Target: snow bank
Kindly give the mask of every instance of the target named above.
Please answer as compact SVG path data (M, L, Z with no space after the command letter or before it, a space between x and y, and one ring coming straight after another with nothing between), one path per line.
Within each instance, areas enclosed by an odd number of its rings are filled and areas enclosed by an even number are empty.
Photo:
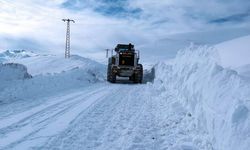
M15 80L19 80L24 79L31 78L31 76L32 75L28 74L26 66L25 66L21 64L11 63L7 63L5 64L0 64L0 82L10 81Z
M63 55L59 56L53 55L38 55L34 57L30 57L22 59L9 60L9 62L14 62L24 64L26 67L27 65L28 70L33 76L36 75L51 73L51 74L56 73L60 73L64 71L68 71L75 68L81 68L87 70L94 70L97 72L99 69L99 72L104 72L104 65L101 64L87 58L84 58L80 56L76 55L73 55L69 58L71 59L65 59Z
M72 91L73 90L80 88L88 87L91 84L102 81L105 79L99 77L97 73L90 71L92 70L88 70L77 68L76 68L69 71L67 71L60 73L51 74L34 76L32 79L23 81L19 81L9 82L5 83L5 86L1 88L0 95L0 101L3 103L10 103L14 101L18 101L23 100L27 101L32 100L32 101L38 99L44 98L49 96Z
M250 78L250 64L246 64L248 65L244 65L240 67L237 67L236 70L239 74L245 77L246 77Z
M74 55L70 59L66 59L62 56L42 55L35 55L35 56L16 59L11 59L6 62L12 62L24 64L25 65L18 65L19 72L11 68L14 64L9 67L3 67L0 70L0 80L4 81L5 84L0 84L0 103L10 103L14 101L26 100L33 100L44 97L58 94L64 92L71 91L78 88L83 88L88 87L91 83L101 82L105 81L106 70L105 66L94 61L89 59ZM34 77L29 80L17 80L13 81L8 79L21 79L30 76L27 72L27 68L29 73Z
M22 50L8 50L0 54L0 60L5 60L2 62L9 63L16 63L25 65L27 67L28 71L32 76L43 75L52 74L56 74L69 71L76 69L85 70L85 71L96 75L98 79L103 80L106 70L104 65L92 60L76 55L71 55L70 59L66 59L65 60L64 55L47 55L37 54L30 51Z
M177 100L181 101L182 104L189 109L191 113L196 119L196 126L202 132L209 135L214 143L215 149L222 150L247 150L250 146L250 119L249 115L250 105L250 82L240 77L236 71L226 69L218 65L220 60L218 52L214 48L208 47L198 47L192 46L184 51L179 52L173 62L169 63L159 63L155 68L155 75L156 77L154 83L157 87L170 90L174 93L176 93Z
M221 59L221 64L223 67L227 67L236 68L245 65L250 64L250 50L249 46L250 40L250 35L249 35L247 36L246 36L238 38L228 41L221 43L215 46L219 51L219 52Z
M4 93L6 88L10 86L11 85L15 85L15 83L24 81L24 79L28 79L32 77L31 76L27 71L27 67L21 64L11 63L7 63L5 64L0 64L0 93ZM4 101L8 100L8 97L1 97L0 95L0 103L2 103ZM13 89L13 92L15 92L15 89Z

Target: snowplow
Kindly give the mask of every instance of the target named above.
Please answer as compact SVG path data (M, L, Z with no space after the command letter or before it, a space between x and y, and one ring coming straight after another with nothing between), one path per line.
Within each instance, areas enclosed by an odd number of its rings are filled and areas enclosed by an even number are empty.
M142 83L143 77L143 68L142 64L139 64L140 54L138 50L135 50L134 45L133 46L130 42L129 44L118 44L115 48L115 50L116 54L111 56L108 60L107 75L107 81L114 83L116 82L117 77L128 77L129 80L134 82L135 83Z

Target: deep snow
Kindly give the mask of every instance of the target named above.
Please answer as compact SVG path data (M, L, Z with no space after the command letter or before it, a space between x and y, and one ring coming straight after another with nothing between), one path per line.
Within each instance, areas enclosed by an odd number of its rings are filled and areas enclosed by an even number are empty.
M250 119L249 115L250 103L250 80L247 76L248 61L244 61L244 66L235 65L231 66L225 65L224 61L228 53L227 49L231 48L230 53L235 53L234 45L238 45L236 50L243 51L249 49L243 44L248 42L249 36L236 39L213 46L199 46L193 45L179 52L174 59L160 62L155 65L148 65L148 69L153 66L152 70L145 77L147 81L154 79L153 83L149 82L141 85L127 84L110 84L105 81L106 66L89 59L74 55L69 59L65 60L63 56L37 54L25 51L8 51L0 54L0 59L4 64L0 65L0 79L1 84L0 99L0 149L98 149L102 150L117 149L146 149L153 150L157 149L184 150L246 150L250 145Z
M249 45L250 39L250 35L249 35L228 41L226 41L216 45L215 48L219 50L221 65L225 67L229 67L235 69L242 66L250 64L250 55L249 51L250 51Z
M247 64L236 68L236 71L241 75L244 77L250 78L250 64Z
M63 93L63 92L81 87L85 87L92 83L104 81L104 65L98 63L89 59L78 56L72 56L70 59L66 60L62 56L44 55L37 55L26 57L18 57L21 59L17 59L17 55L19 55L19 52L15 54L15 51L6 51L12 53L12 56L6 55L2 58L10 58L5 60L3 65L0 66L1 77L0 78L1 86L0 99L1 103L9 103L13 101L20 101L34 99L59 93ZM26 80L19 80L25 78L22 76L32 76L33 78ZM8 81L9 78L20 79ZM16 64L25 64L23 65L15 65ZM23 52L21 53L31 53L29 52ZM13 65L7 65L12 63Z
M22 65L23 64L11 63L7 63L5 64L0 64L0 72L1 76L0 77L0 81L3 82L15 80L20 80L29 78L33 77L27 72L27 70L26 66Z
M250 119L249 115L250 103L249 99L250 95L250 80L243 78L234 70L226 69L219 65L220 63L220 56L217 50L211 47L201 47L191 46L190 48L178 53L177 57L170 63L159 63L156 67L156 76L155 83L159 89L163 89L166 94L170 91L174 91L174 97L177 98L184 108L188 108L188 111L194 116L196 128L208 135L210 138L214 149L223 150L236 150L234 149L247 150L250 146Z

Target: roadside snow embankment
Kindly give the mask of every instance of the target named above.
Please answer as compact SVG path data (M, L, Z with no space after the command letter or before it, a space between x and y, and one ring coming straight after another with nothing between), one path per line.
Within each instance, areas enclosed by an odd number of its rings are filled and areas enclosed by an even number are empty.
M31 76L32 75L28 74L27 69L24 65L20 64L12 63L8 63L6 64L0 64L0 81L2 82L15 80L19 80L24 79L31 78Z
M7 97L1 98L1 93L4 93L5 89L10 86L23 81L23 80L28 79L32 77L27 71L27 67L21 64L14 63L10 63L2 64L0 62L0 103L8 99ZM14 89L13 93L15 91Z
M48 96L55 95L60 93L65 92L79 88L83 88L93 83L100 82L104 81L105 71L105 66L96 62L92 60L75 55L68 59L60 56L42 55L36 55L32 57L28 57L17 59L11 59L5 62L6 64L0 65L0 103L10 103L14 101L26 100L32 100L42 98ZM31 74L33 78L28 80L16 80L31 77Z
M239 67L250 64L250 58L249 60L250 55L249 50L250 35L249 35L247 36L246 36L238 38L228 41L218 44L215 47L217 48L221 58L221 65L224 67L228 67L236 69Z
M184 51L179 52L175 59L170 63L160 63L155 68L155 83L159 88L170 89L176 94L176 98L180 100L183 105L188 108L191 113L196 119L196 125L199 130L205 134L208 134L214 144L214 148L220 150L247 150L250 146L250 118L249 114L250 106L250 82L240 77L236 71L223 68L219 65L219 54L214 48L206 47L196 47L192 46Z

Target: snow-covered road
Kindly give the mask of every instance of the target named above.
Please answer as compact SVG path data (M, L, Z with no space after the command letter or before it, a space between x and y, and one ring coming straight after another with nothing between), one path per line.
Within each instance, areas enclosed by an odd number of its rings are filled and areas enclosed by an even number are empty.
M152 55L157 61L159 57L164 57L164 61L153 64L149 62L143 63L144 69L144 84L138 85L120 82L116 84L110 84L106 82L106 66L93 60L73 54L69 60L60 55L38 54L23 50L10 50L0 53L0 150L52 149L109 150L135 150L140 149L161 150L245 150L250 148L250 76L248 56L250 36L246 36L211 46L192 45L180 51L173 60L165 59L168 54L169 44L177 44L172 41L166 43L162 40L162 44L167 44L166 51L162 51L161 56ZM203 31L202 36L192 35L197 43L214 43L209 41L199 42L200 38L205 36ZM210 39L214 40L214 33L208 32ZM181 39L189 37L181 35ZM221 34L224 38L226 34Z
M9 115L0 117L0 149L98 149L102 150L119 149L162 149L177 148L176 146L194 149L199 142L193 144L191 137L196 131L192 129L192 117L188 115L182 107L177 102L170 93L167 99L160 96L160 92L151 84L138 85L128 84L116 84L100 83L97 85L93 85L87 88L79 89L65 95L53 96L38 105L31 105L31 108L26 108L17 112L10 113ZM181 141L182 145L177 143Z

